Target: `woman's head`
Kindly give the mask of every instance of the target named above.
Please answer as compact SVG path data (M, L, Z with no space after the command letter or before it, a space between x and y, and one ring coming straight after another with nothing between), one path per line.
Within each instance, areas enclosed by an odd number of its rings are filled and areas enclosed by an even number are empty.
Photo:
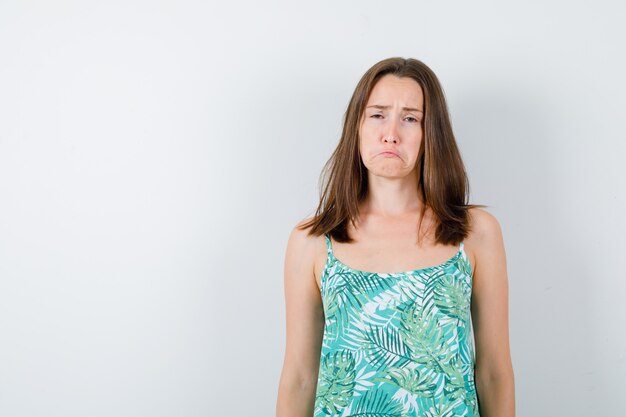
M359 216L359 205L368 194L368 169L374 174L394 177L414 175L419 198L422 202L422 219L426 210L430 208L438 222L435 238L439 242L457 244L465 236L468 226L468 208L481 206L467 204L469 186L463 163L453 134L444 94L438 79L431 69L419 60L395 57L380 61L367 70L356 85L344 116L342 134L338 144L323 170L323 189L320 202L314 218L303 226L314 225L310 233L331 233L337 241L350 242L351 238L347 235L347 222L354 222ZM376 111L382 108L369 106L390 106L386 117L392 117L393 123L381 123ZM399 158L379 155L383 150L397 148Z
M412 83L416 84L421 93L421 112L420 116L422 132L422 137L415 165L416 170L422 167L429 151L435 151L441 147L442 143L454 142L453 135L444 94L441 86L434 72L422 62L416 59L395 57L380 61L367 70L358 83L352 95L345 115L342 136L339 145L346 150L351 149L355 163L359 162L361 172L368 167L362 165L359 149L363 123L366 119L366 108L373 92L375 93L381 80L401 80L410 89ZM342 147L341 142L345 142Z
M386 74L379 79L373 87L366 103L359 124L358 131L359 153L363 164L366 168L371 179L372 175L388 178L408 180L409 184L416 183L418 178L415 169L423 134L422 124L424 112L424 101L421 87L416 81L408 77L398 77L392 74Z

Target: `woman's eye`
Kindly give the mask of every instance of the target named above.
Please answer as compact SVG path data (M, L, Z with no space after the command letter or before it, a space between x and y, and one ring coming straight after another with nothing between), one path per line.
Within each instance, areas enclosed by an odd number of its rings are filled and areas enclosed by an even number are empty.
M369 117L376 118L382 118L382 115L380 114L373 114Z
M419 121L415 118L410 116L405 119L411 122L415 122Z

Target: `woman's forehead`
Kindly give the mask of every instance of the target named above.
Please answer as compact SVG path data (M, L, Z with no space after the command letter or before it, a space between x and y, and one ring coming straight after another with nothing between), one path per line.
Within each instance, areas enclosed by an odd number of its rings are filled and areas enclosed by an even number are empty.
M422 108L423 100L423 94L421 86L413 79L409 77L400 77L390 74L382 77L374 86L368 99L367 105L375 105L384 106L391 105L396 102L399 102L410 107Z

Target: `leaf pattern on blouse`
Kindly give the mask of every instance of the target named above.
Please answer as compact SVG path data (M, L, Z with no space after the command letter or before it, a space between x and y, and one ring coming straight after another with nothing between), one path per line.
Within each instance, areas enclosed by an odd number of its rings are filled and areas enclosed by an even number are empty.
M474 378L475 357L470 315L472 272L462 241L457 253L447 261L436 266L403 272L384 274L362 271L349 267L334 257L330 238L325 234L328 256L321 280L321 293L325 317L325 323L315 401L314 417L334 416L339 417L373 416L480 417Z

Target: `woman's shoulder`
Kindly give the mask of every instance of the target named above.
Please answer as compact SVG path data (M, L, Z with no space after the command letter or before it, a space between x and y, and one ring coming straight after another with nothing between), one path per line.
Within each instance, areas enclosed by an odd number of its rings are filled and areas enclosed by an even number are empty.
M477 243L494 238L501 234L501 227L499 222L495 215L480 207L468 209L470 220L470 229L468 239L466 239Z
M290 235L290 239L292 239L299 244L306 245L310 245L313 243L323 239L325 237L322 235L317 236L309 233L312 227L312 223L313 217L309 217L299 221L292 227Z
M495 215L481 208L472 208L468 210L470 215L470 230L465 240L465 249L473 264L482 263L493 263L493 256L501 252L504 245L504 241L500 224Z
M310 217L297 222L291 230L288 245L288 250L295 253L295 256L315 262L326 246L324 235L309 234L312 226L311 222L312 218Z
M326 255L326 244L324 235L315 235L309 233L312 226L310 221L311 217L296 223L292 229L288 241L286 253L286 267L289 269L299 269L299 275L309 275L319 282L320 271L325 261Z

